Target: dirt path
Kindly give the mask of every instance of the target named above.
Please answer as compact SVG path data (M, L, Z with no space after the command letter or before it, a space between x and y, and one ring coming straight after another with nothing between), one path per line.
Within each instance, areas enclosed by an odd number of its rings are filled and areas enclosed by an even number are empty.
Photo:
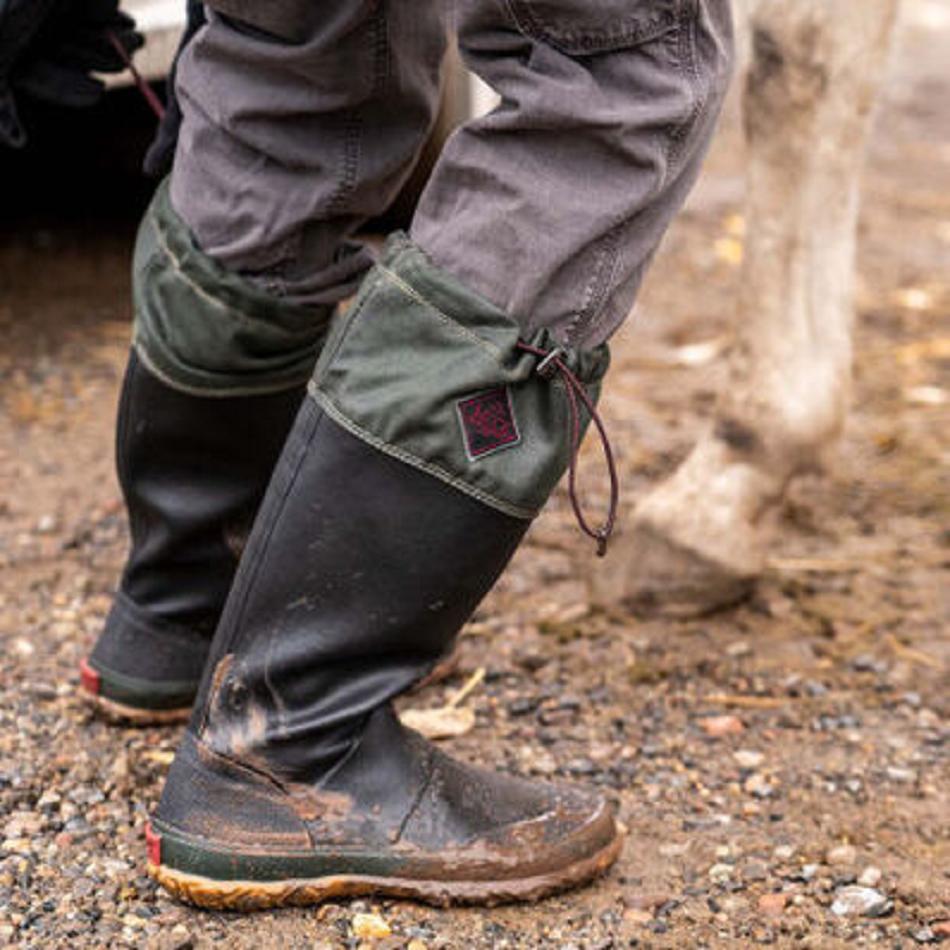
M588 890L532 907L446 912L388 901L377 908L394 933L375 947L499 947L916 946L950 935L950 785L947 765L950 587L950 444L950 73L950 6L943 0L918 0L875 139L863 222L855 411L833 476L800 485L784 510L773 570L748 605L693 623L652 622L589 613L574 564L588 549L574 533L563 496L557 498L463 640L462 667L453 681L411 700L430 707L482 666L488 677L469 700L477 727L450 745L456 753L529 774L566 777L603 786L616 798L630 837L623 858L607 879ZM358 947L350 925L367 903L241 918L189 911L166 900L142 874L144 819L157 797L177 737L174 730L122 731L91 720L72 694L76 665L102 621L124 550L124 519L112 470L112 418L128 334L127 263L132 221L54 231L30 224L0 246L0 626L5 662L0 670L0 943L42 947ZM666 243L635 321L620 334L605 409L621 451L628 502L681 459L711 406L718 365L660 367L684 354L678 347L727 335L737 276L741 157L731 119L698 194ZM837 915L830 906L855 882L876 891L867 916Z

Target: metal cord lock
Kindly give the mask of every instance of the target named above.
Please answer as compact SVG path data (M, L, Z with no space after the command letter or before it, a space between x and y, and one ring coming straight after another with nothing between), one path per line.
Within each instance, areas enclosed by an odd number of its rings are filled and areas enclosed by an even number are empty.
M538 375L547 380L552 379L559 370L558 362L563 362L563 357L567 356L567 352L562 346L556 346L548 352L538 364L536 370Z

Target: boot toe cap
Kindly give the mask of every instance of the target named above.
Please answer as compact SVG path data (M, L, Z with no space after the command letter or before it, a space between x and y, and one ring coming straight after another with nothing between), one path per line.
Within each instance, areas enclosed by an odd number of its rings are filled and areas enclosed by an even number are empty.
M464 765L439 754L428 785L404 827L401 843L439 853L447 872L474 879L514 877L522 878L555 874L599 858L608 866L619 851L621 835L611 805L601 795L569 786L537 783Z

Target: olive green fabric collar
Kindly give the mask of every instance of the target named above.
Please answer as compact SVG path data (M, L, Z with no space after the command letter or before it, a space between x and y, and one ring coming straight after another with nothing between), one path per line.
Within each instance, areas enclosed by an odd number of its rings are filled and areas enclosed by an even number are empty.
M230 396L282 391L307 381L327 332L332 309L303 307L267 293L240 276L230 272L200 250L188 228L171 206L167 181L160 185L139 229L133 265L133 291L135 314L133 342L141 359L155 375L174 388L197 395Z
M561 381L537 374L538 358L519 349L519 326L504 312L473 293L435 265L402 234L393 235L350 309L336 318L310 386L311 395L336 422L375 447L417 467L510 516L529 520L538 513L567 467L571 447L569 406ZM562 359L596 398L610 358L604 345L592 351L563 351ZM546 351L557 343L544 330L527 342Z

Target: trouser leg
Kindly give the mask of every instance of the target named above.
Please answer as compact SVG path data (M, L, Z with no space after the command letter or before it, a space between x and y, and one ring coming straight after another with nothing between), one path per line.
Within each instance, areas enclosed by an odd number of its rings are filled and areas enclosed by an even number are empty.
M412 228L413 239L439 264L515 318L527 335L545 326L571 346L591 346L608 339L628 314L644 272L667 226L686 198L710 140L728 80L732 49L729 0L457 0L456 26L464 61L502 96L499 109L460 128L449 141L422 198Z
M350 291L369 261L347 237L363 218L383 210L411 166L434 112L444 32L438 14L415 18L376 2L242 4L221 0L184 48L177 85L184 119L171 185L162 184L140 230L135 257L135 349L124 384L117 450L120 478L129 513L132 543L112 612L81 672L82 685L99 708L137 722L163 721L188 712L245 534L254 517L320 347L333 305Z
M206 253L227 268L275 293L305 304L335 303L352 292L369 263L368 254L347 240L363 221L384 211L411 170L433 122L438 106L439 69L445 46L445 30L439 6L406 2L279 0L264 5L218 0L208 4L209 21L186 48L178 65L177 91L183 118L171 184L171 201Z

